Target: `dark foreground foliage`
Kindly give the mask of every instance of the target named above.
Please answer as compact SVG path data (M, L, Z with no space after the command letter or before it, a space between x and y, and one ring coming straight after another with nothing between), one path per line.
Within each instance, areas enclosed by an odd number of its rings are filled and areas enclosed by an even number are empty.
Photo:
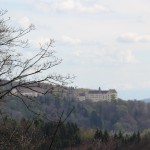
M93 150L149 150L150 148L150 134L149 130L145 130L145 131L141 133L139 132L128 133L120 131L116 132L108 132L107 130L103 130L97 129L94 134L91 138L87 140L83 140L82 133L83 135L83 129L80 130L77 125L73 123L69 123L69 122L65 124L61 122L56 135L55 137L53 136L56 128L58 124L57 122L50 122L44 123L42 120L38 119L32 120L28 120L22 119L20 123L14 120L6 118L4 118L3 122L1 122L0 127L0 150L50 150L48 149L57 150ZM52 140L54 140L54 142L51 148L50 147Z
M54 140L54 142L51 148L52 149L63 149L67 147L71 147L74 146L74 147L80 144L80 138L79 129L76 124L72 123L67 123L65 124L61 123L55 137L53 136L56 128L57 126L57 122L52 122L44 123L40 120L29 121L23 120L19 123L14 120L8 119L5 118L5 122L2 124L0 124L0 150L48 150L50 147L52 140Z
M82 142L80 145L80 146L72 148L74 150L150 150L150 142L149 144L150 138L150 132L146 131L142 132L143 133L137 132L130 133L120 132L122 131L111 133L106 130L96 130L95 133L94 138L85 142ZM71 149L71 148L66 149L69 150Z

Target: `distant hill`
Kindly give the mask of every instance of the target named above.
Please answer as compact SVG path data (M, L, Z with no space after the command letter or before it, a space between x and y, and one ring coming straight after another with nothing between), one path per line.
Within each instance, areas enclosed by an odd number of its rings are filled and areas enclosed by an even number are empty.
M150 98L146 98L146 99L141 100L145 102L147 103L150 102Z

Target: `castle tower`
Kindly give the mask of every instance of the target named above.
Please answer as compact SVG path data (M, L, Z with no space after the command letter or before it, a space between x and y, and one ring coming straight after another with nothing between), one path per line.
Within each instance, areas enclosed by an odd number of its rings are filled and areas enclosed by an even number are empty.
M101 92L101 87L99 87L99 92Z

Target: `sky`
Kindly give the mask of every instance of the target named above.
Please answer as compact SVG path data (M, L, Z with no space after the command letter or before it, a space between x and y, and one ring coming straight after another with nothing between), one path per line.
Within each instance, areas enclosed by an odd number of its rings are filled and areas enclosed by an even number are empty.
M80 88L85 88L98 89L98 86L105 90L110 89L116 89L120 98L125 99L141 99L150 97L150 18L150 0L73 0L0 0L1 9L5 9L8 10L7 16L10 16L12 21L23 28L27 27L32 23L37 28L25 37L29 39L32 48L24 49L24 53L27 57L33 54L35 49L39 47L39 43L43 43L51 39L55 39L54 48L57 56L63 59L63 62L55 68L55 71L64 75L69 73L76 76L73 84L71 85Z

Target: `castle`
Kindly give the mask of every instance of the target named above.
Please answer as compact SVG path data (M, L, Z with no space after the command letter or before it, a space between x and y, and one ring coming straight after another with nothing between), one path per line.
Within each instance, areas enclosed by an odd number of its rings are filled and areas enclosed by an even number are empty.
M83 93L79 93L78 96L78 100L81 101L87 100L91 100L95 102L100 101L110 101L117 98L117 91L114 89L105 90L101 90L100 86L98 90L89 90Z

